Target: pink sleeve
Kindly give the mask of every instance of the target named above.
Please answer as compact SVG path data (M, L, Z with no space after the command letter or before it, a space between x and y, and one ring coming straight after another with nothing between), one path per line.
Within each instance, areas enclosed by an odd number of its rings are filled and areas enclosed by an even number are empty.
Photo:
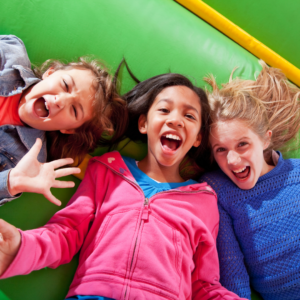
M195 269L192 275L192 299L195 300L222 300L220 299L233 300L242 299L246 300L245 298L241 298L235 294L229 291L220 284L219 279L219 262L216 245L216 239L218 232L218 222L213 229L210 235L208 232L206 236L202 236L202 237L198 245L197 250L194 256L195 265Z
M55 268L61 264L68 263L79 250L88 231L90 223L93 222L96 205L94 197L95 189L95 179L98 175L98 171L99 163L92 161L89 165L84 178L77 190L66 207L55 214L45 226L33 230L21 231L22 240L20 249L16 257L10 266L0 278L3 278L30 273L32 271L47 267ZM101 197L98 191L97 195Z

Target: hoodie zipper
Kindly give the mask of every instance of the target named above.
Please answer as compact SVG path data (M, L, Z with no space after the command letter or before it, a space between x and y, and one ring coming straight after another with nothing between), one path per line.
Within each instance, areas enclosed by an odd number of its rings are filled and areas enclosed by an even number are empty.
M143 223L149 219L149 205L150 199L154 198L158 195L166 193L174 193L178 192L181 193L190 194L202 192L206 192L215 195L212 191L206 189L194 191L188 191L172 190L164 191L157 193L149 198L145 197L144 193L140 186L122 174L116 171L106 164L102 162L97 160L97 161L101 163L110 169L111 171L120 176L126 181L135 186L139 190L140 190L143 196L144 196L143 209L139 223L139 227L137 235L135 241L135 243L132 255L131 260L129 271L127 278L129 282L129 278L131 277L133 262L134 262L135 254L136 249L140 234L141 228ZM124 294L124 300L126 299L126 296L128 288L128 282L126 284L126 288Z

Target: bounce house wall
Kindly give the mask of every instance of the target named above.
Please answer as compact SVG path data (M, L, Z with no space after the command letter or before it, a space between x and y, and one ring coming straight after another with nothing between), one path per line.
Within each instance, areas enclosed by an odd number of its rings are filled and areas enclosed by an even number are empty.
M298 68L300 69L300 58L299 54L300 48L299 30L300 26L300 20L299 16L300 6L300 2L292 0L268 0L260 1L256 0L252 1L226 0L228 1L218 0L204 0L204 2L209 5L238 26L280 55Z
M220 84L227 81L234 67L239 67L234 75L251 80L261 70L258 59L208 24L172 0L122 0L98 1L94 0L78 1L39 0L23 1L12 0L1 3L2 8L0 34L13 34L19 36L25 43L32 63L38 65L47 59L54 58L69 61L83 55L93 55L105 61L114 72L124 56L137 79L143 80L155 75L168 72L177 72L186 75L200 86L204 86L203 77L212 73ZM54 270L45 269L26 275L0 281L0 300L51 299L64 299L77 265L76 256L71 262ZM31 229L42 225L59 209L47 201L42 195L26 194L0 208L0 217L22 229ZM64 207L81 181L71 176L65 179L76 181L75 189L52 190L56 197L62 200ZM121 92L125 92L134 86L134 82L123 67L120 78ZM141 150L137 148L128 151L134 157ZM93 154L101 154L105 149L99 149Z

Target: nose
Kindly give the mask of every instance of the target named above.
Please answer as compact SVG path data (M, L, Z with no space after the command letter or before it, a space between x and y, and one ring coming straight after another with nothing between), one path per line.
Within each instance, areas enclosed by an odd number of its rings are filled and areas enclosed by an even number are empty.
M174 113L170 115L166 123L168 124L166 125L182 128L184 127L184 123L180 115L176 113Z
M234 165L238 164L241 160L241 159L238 153L234 151L230 150L227 155L227 158L228 164Z
M52 116L54 116L65 108L71 105L73 100L71 95L59 94L54 96L48 98L48 99L50 106L50 112Z
M64 99L67 97L64 97L60 95L61 96L55 96L54 99L54 103L56 107L56 108L61 109L63 109L66 104L67 99Z

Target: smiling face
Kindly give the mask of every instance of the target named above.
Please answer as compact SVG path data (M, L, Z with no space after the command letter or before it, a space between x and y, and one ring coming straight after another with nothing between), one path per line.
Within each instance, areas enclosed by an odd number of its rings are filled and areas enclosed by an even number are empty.
M274 166L268 165L264 159L263 151L268 147L271 136L271 131L267 132L264 141L255 133L245 125L245 123L239 120L231 120L229 121L219 121L212 125L210 140L214 157L219 166L226 175L241 189L250 189L254 187L259 177L270 171Z
M148 140L148 164L163 167L169 167L170 172L175 172L179 174L179 165L186 154L193 146L198 147L201 142L201 136L200 132L201 126L201 111L200 100L197 94L186 86L173 86L164 89L158 94L148 112L147 116L141 115L139 119L139 129L142 134L147 134Z
M23 93L19 106L18 112L21 120L30 127L46 131L54 131L59 130L63 133L73 133L75 128L78 128L92 117L92 104L94 100L95 92L92 85L95 78L90 70L78 69L75 68L55 71L50 68L43 76L43 80L38 83L28 90Z

